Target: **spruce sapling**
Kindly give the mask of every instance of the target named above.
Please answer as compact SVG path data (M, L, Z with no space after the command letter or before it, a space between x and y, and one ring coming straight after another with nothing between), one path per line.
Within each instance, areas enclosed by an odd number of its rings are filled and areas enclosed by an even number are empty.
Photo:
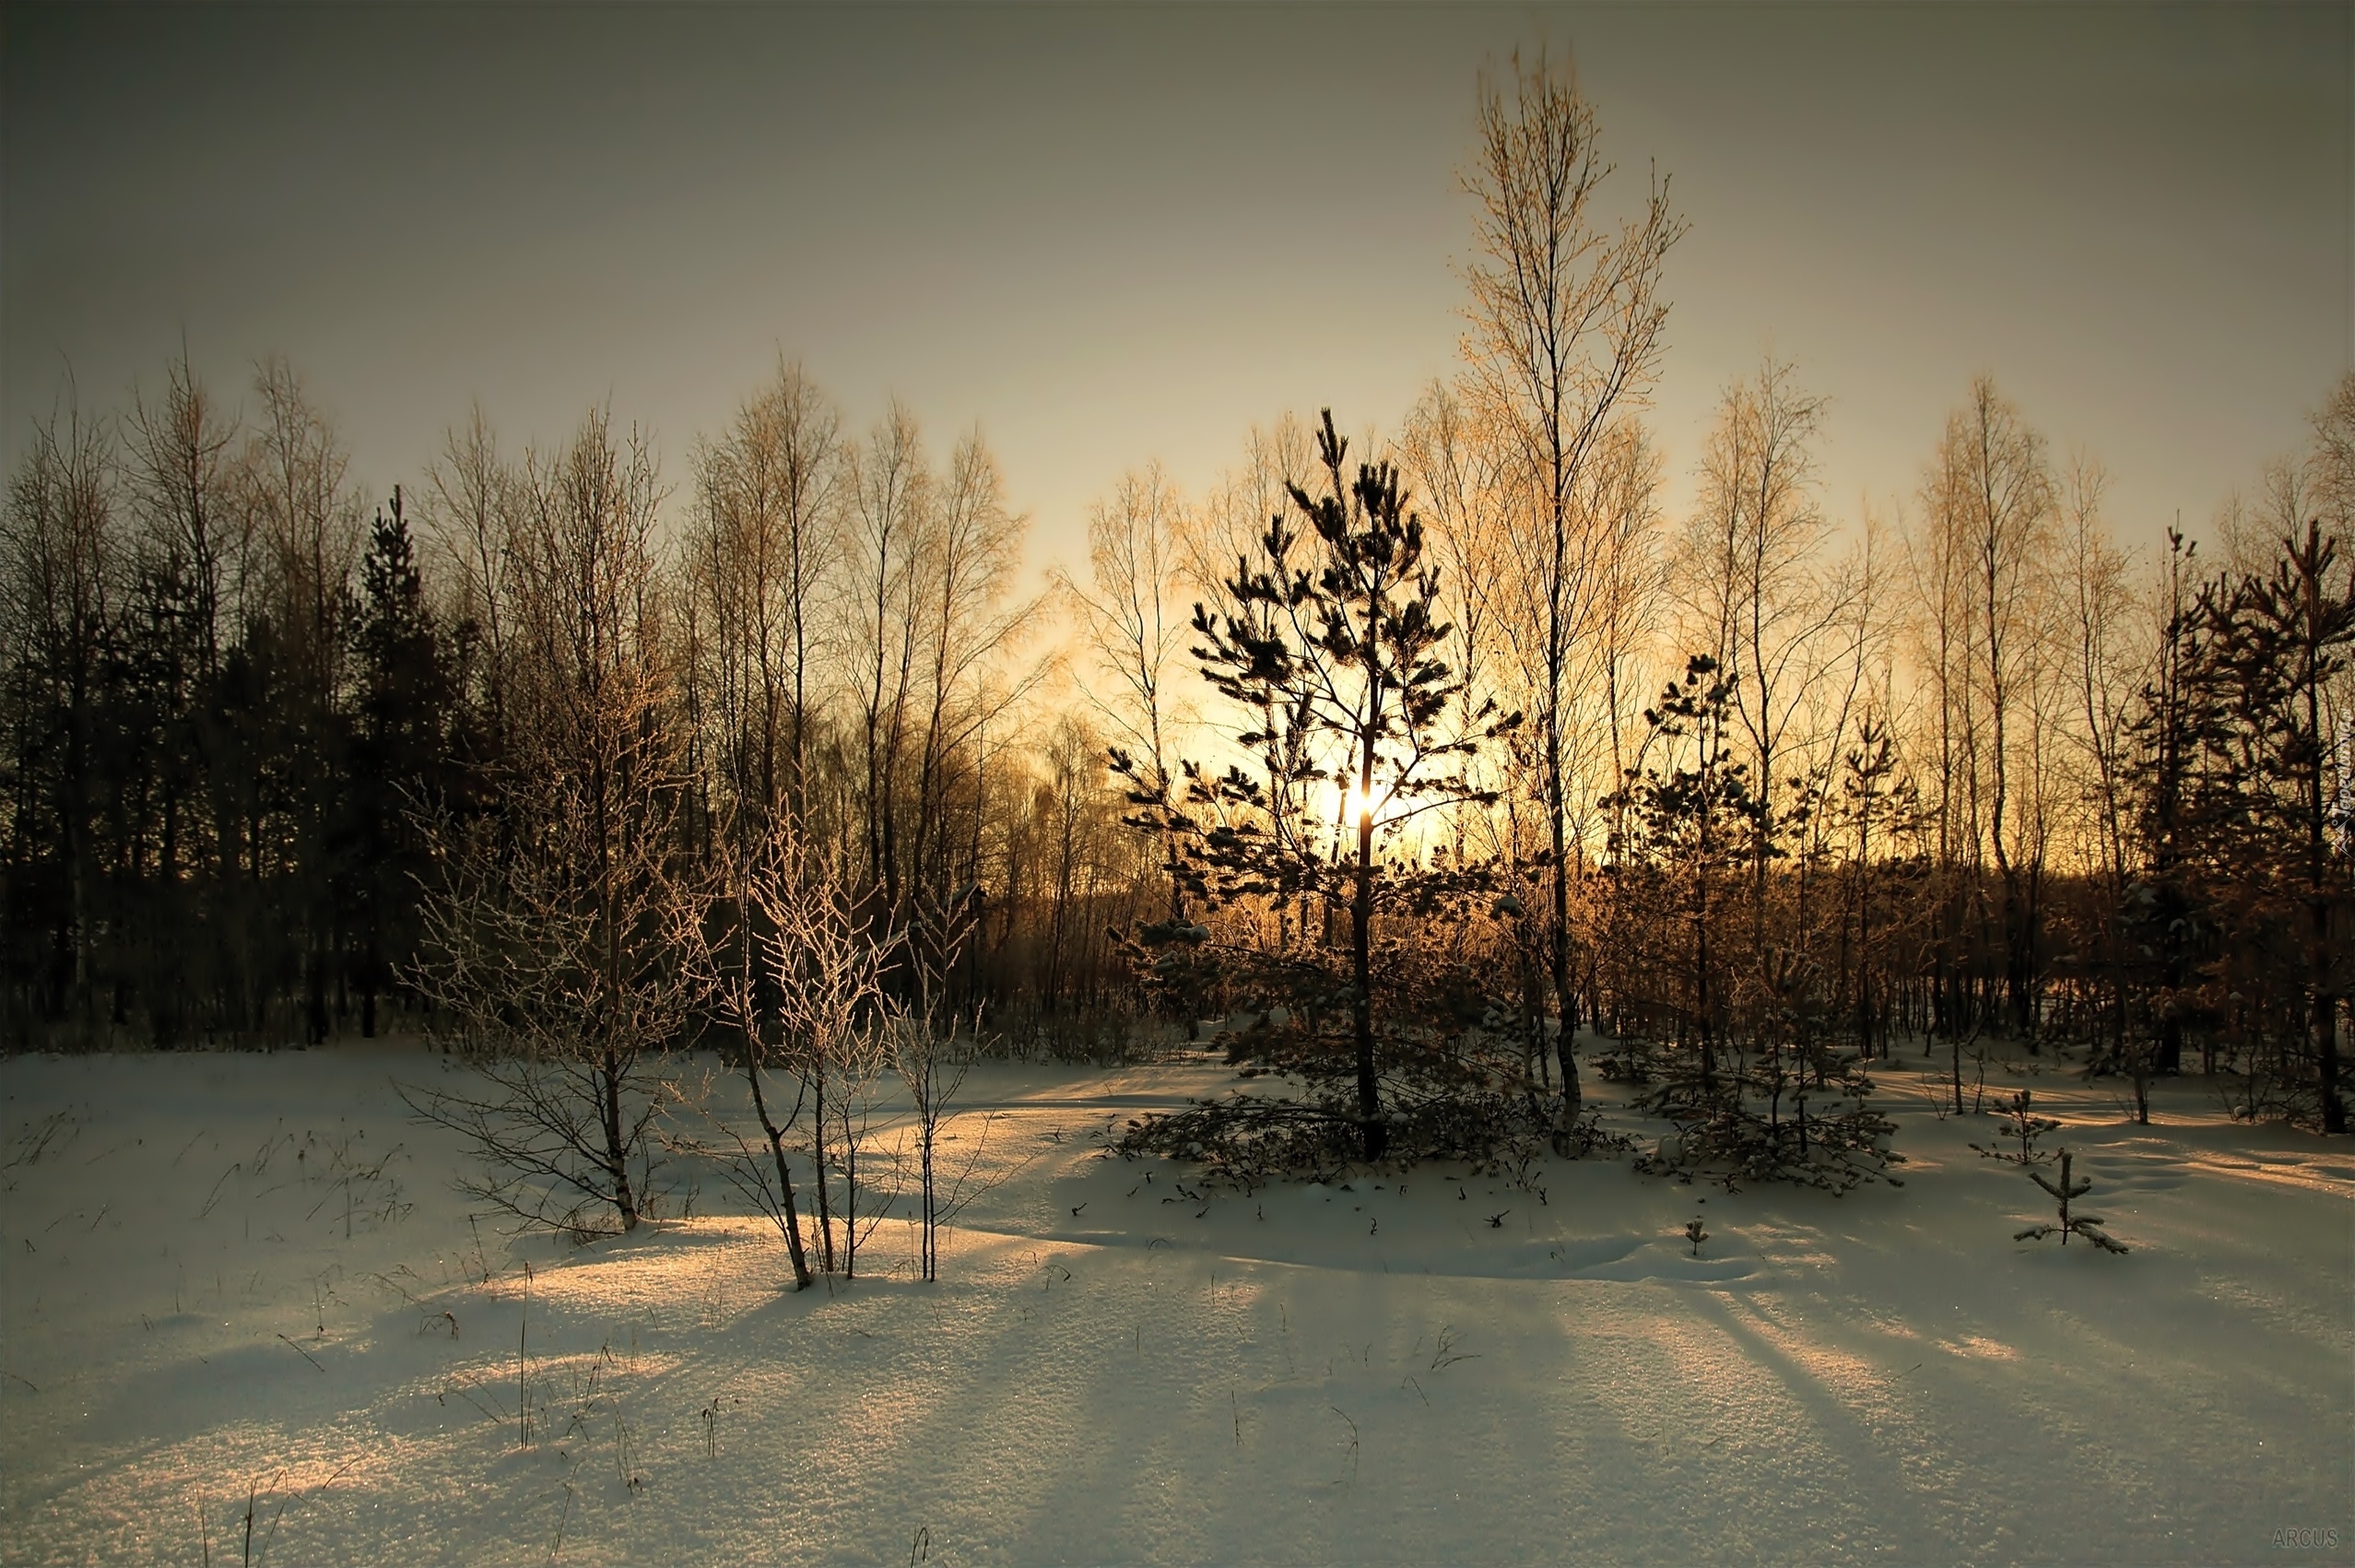
M1686 1223L1683 1232L1691 1244L1691 1256L1697 1257L1699 1244L1709 1238L1709 1233L1702 1227L1702 1221L1697 1217Z
M2092 1184L2090 1178L2073 1178L2071 1171L2072 1156L2064 1149L2059 1155L2059 1184L2048 1180L2043 1172L2031 1169L2027 1173L2057 1202L2058 1223L2031 1226L2016 1233L2015 1241L2040 1240L2058 1232L2065 1246L2070 1233L2081 1235L2104 1250L2122 1255L2130 1250L2099 1229L2103 1222L2097 1217L2071 1214L2071 1201L2089 1192Z

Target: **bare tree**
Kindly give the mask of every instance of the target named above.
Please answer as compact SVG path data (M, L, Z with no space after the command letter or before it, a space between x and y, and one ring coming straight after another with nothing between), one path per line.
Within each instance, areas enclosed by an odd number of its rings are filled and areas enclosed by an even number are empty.
M1066 713L1049 730L1045 744L1043 775L1035 793L1035 808L1043 839L1042 871L1049 908L1043 940L1046 953L1039 981L1042 1005L1052 1011L1062 1007L1075 965L1073 950L1084 939L1076 929L1083 919L1082 903L1097 861L1093 840L1102 793L1106 750L1079 715ZM1174 852L1174 841L1166 826L1156 831L1166 855Z
M1666 180L1655 180L1641 213L1613 229L1605 223L1598 195L1614 169L1600 156L1595 114L1567 67L1557 68L1542 54L1527 66L1513 55L1508 90L1484 73L1478 97L1478 152L1465 183L1479 206L1475 230L1480 257L1467 268L1469 387L1476 406L1513 458L1514 500L1507 510L1513 569L1524 577L1539 613L1527 631L1535 670L1535 745L1551 856L1550 969L1561 1020L1557 1048L1566 1104L1574 1110L1581 1098L1572 1051L1576 1018L1571 939L1570 721L1572 666L1594 556L1592 532L1576 507L1583 474L1619 410L1642 397L1656 371L1667 307L1657 296L1665 258L1686 227L1670 208Z
M477 404L465 427L445 431L442 454L428 471L426 522L446 569L445 612L453 624L465 630L483 703L494 733L504 734L512 683L514 566L512 547L522 516L522 477L500 454L495 434Z
M54 928L43 932L45 1010L88 1030L97 1025L91 960L104 908L98 815L105 806L100 760L111 654L124 597L125 552L119 530L112 431L69 405L35 428L29 457L9 477L6 514L0 518L0 669L8 672L7 701L19 747L6 761L13 788L8 803L18 866L26 865L44 843L65 887Z
M1457 602L1448 652L1467 690L1488 694L1510 687L1502 701L1526 703L1527 693L1513 678L1525 671L1513 648L1514 630L1524 624L1517 582L1495 570L1509 551L1505 513L1512 461L1469 406L1445 383L1434 381L1410 414L1398 443L1405 477L1427 510L1431 550L1455 591ZM1498 907L1520 912L1508 921L1518 1004L1512 1023L1519 1038L1524 1088L1534 1111L1551 1094L1547 1035L1546 954L1541 924L1529 916L1543 903L1533 873L1537 843L1525 809L1528 736L1514 735L1490 755L1466 759L1466 774L1496 796L1497 812L1453 812L1455 859L1461 865L1469 851L1495 863L1505 887Z
M502 819L447 828L451 878L426 901L427 952L413 976L421 992L461 1020L471 1041L511 1051L487 1066L490 1092L418 1091L414 1107L472 1138L495 1172L481 1190L528 1221L594 1230L588 1210L609 1205L621 1230L635 1229L644 1210L654 1116L667 1091L658 1058L675 1036L692 988L671 941L678 925L671 864L679 848L684 790L662 581L653 538L662 493L651 454L638 436L617 442L605 411L594 410L567 447L527 463L522 513L508 545L524 702L525 755L505 782Z
M642 838L623 855L597 842L590 803L576 784L554 789L530 812L535 823L519 842L502 843L489 822L447 830L443 845L446 877L424 903L425 956L406 978L457 1025L453 1042L470 1062L481 1084L403 1086L404 1096L416 1114L461 1134L482 1163L481 1173L460 1178L460 1189L531 1225L581 1236L634 1230L646 1213L661 1158L655 1125L676 1089L661 1060L696 989L659 940L677 925L667 880Z
M1157 464L1124 477L1111 501L1095 505L1089 522L1090 578L1084 587L1067 572L1057 572L1056 586L1074 611L1101 682L1088 686L1093 701L1118 734L1117 750L1134 761L1150 789L1166 792L1172 782L1170 764L1183 710L1170 690L1169 671L1184 646L1187 619L1177 597L1180 544L1187 530L1185 503ZM1173 920L1185 913L1175 841L1164 831L1160 846L1168 881L1169 913Z
M1254 425L1246 434L1243 464L1222 477L1202 501L1182 513L1176 550L1177 571L1186 594L1220 612L1232 608L1228 588L1240 562L1254 555L1270 520L1288 511L1289 486L1313 483L1317 467L1313 434L1296 416L1288 413L1268 426Z
M911 694L918 671L921 613L918 560L935 501L913 417L897 402L854 453L853 527L845 586L859 643L851 678L858 711L865 874L871 885L881 890L887 910L898 910L902 896L900 795L902 787Z
M922 644L924 719L911 867L922 890L948 902L973 878L973 855L966 855L961 877L950 867L969 841L951 834L952 797L962 789L973 802L976 836L987 749L982 743L991 714L1012 702L1016 694L990 690L987 678L1027 625L1035 606L1007 603L1028 520L1007 508L998 467L976 429L960 441L936 491L938 502L915 559L919 570L913 604Z
M971 1067L971 1055L960 1047L957 1020L947 1011L940 984L967 932L962 910L927 923L914 957L915 979L909 996L888 1006L882 1022L893 1066L909 1091L916 1138L919 1173L917 1223L920 1275L926 1282L938 1279L940 1227L962 1206L964 1178L971 1175L972 1161L956 1185L943 1191L939 1160L942 1126Z
M1593 663L1597 671L1609 760L1601 782L1613 798L1623 798L1629 763L1629 737L1636 727L1636 712L1648 690L1649 658L1656 641L1652 623L1667 580L1658 545L1660 454L1642 422L1629 416L1609 429L1599 462L1590 469L1594 497L1591 512L1603 526L1593 587Z
M2342 540L2342 548L2355 548L2355 371L2344 375L2312 418L2312 443L2307 462L2317 511L2325 529Z
M1768 359L1754 377L1729 385L1703 450L1698 508L1687 525L1675 572L1689 646L1707 652L1721 671L1749 780L1741 855L1748 867L1748 957L1736 990L1757 1021L1781 1017L1787 1003L1808 1003L1817 976L1828 972L1818 892L1831 848L1831 811L1878 637L1875 624L1879 530L1869 516L1851 552L1831 558L1831 525L1815 500L1814 456L1825 404L1796 387L1791 366ZM1856 767L1882 775L1894 764L1877 744L1856 755ZM1869 813L1881 779L1870 776L1852 803ZM1782 996L1762 984L1771 968L1798 989ZM1819 1079L1824 1056L1810 1057Z
M2008 1021L2024 1038L2033 1032L2037 937L2030 890L2043 855L2018 799L2023 749L2038 740L2034 717L2028 710L2043 632L2037 592L2050 539L2055 494L2043 441L1984 376L1973 382L1966 405L1951 415L1925 492L1929 522L1969 584L1963 614L1968 643L1963 668L1966 726L1973 742L1967 777L1973 837L1994 859L2003 893L1992 944L2001 947Z
M1790 365L1768 360L1755 378L1728 387L1702 454L1700 509L1689 525L1681 572L1696 644L1716 660L1732 695L1734 713L1748 742L1757 815L1750 832L1752 949L1763 951L1770 863L1778 855L1776 790L1795 726L1829 660L1828 632L1848 607L1846 585L1826 577L1819 553L1831 528L1813 496L1813 444L1819 437L1825 404L1796 387Z
M244 533L232 493L236 420L223 412L194 375L184 352L169 366L164 391L153 401L135 394L128 426L128 475L131 495L153 568L167 574L185 599L185 635L194 662L187 677L207 680L217 674L222 643L235 617L244 562Z
M1397 443L1403 475L1422 505L1432 548L1455 587L1458 603L1451 637L1452 664L1469 689L1485 690L1497 640L1509 635L1510 597L1500 592L1494 569L1502 553L1502 492L1497 467L1499 449L1481 429L1466 403L1444 382L1433 381L1410 414Z
M778 989L782 1055L813 1093L813 1158L819 1200L820 1252L829 1271L836 1266L827 1173L839 1162L845 1172L842 1263L854 1272L857 1232L857 1131L852 1120L852 1102L885 1065L877 1021L885 975L902 940L898 934L879 935L871 922L861 920L839 864L831 855L789 834L778 834L753 888L754 907L770 928L764 938L768 971ZM844 1142L829 1155L835 1130L829 1123L830 1093Z
M238 474L268 587L268 608L298 656L319 667L308 673L331 690L340 675L342 590L352 575L364 532L361 506L347 486L348 459L303 383L283 358L272 357L256 368L255 391L259 407Z
M824 584L839 556L843 466L837 415L797 365L781 364L773 380L743 404L724 437L696 449L696 505L686 550L689 584L710 631L701 681L710 690L723 772L731 796L747 808L736 819L738 834L758 837L779 810L798 823L808 816L809 734L817 705L814 690Z
M2102 510L2108 477L2098 463L2080 454L2066 475L2062 511L2067 537L2071 684L2077 710L2071 736L2081 754L2082 797L2092 808L2101 947L2111 991L2107 1054L2113 1062L2126 1066L2127 965L2123 924L2130 870L2127 841L2131 824L2128 731L2138 670L2130 652L2149 645L2134 593L2132 558L2114 544ZM2137 1095L2137 1120L2148 1120L2147 1098ZM2137 1051L2133 1066L2140 1067L2146 1054Z
M720 881L681 929L681 943L738 1041L735 1064L744 1078L761 1140L759 1148L722 1118L712 1117L730 1145L721 1152L729 1179L771 1220L786 1243L796 1289L807 1289L814 1277L786 1141L805 1105L811 1106L809 1150L817 1208L818 1267L830 1273L837 1266L829 1173L834 1163L829 1095L842 1098L841 1078L872 1053L861 1043L877 1026L885 973L901 942L860 919L836 853L812 841L789 819L779 819L756 844L751 861L736 859L736 834L721 834L716 847ZM771 1086L773 1073L790 1074L795 1085L790 1105Z

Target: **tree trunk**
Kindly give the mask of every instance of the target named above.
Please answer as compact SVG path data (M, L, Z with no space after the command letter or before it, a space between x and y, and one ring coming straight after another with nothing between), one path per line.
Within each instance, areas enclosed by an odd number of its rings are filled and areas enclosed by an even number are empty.
M2317 1075L2324 1130L2326 1134L2344 1134L2349 1130L2346 1109L2339 1097L2339 1072L2337 1018L2338 997L2325 992L2317 992L2314 1002L2314 1033L2317 1055Z
M820 1265L825 1272L831 1274L835 1268L830 1202L829 1194L826 1150L828 1138L825 1064L820 1058L811 1070L814 1099L813 1127L813 1160L815 1170L815 1188L819 1234Z
M637 1196L633 1193L629 1176L628 1156L621 1127L621 1102L624 1071L616 1053L607 1048L599 1063L603 1124L608 1168L613 1184L614 1199L625 1233L636 1230L640 1218Z
M1561 1078L1561 1094L1556 1130L1565 1133L1583 1107L1583 1092L1574 1057L1576 1007L1573 996L1569 916L1566 802L1563 797L1559 737L1552 727L1558 719L1549 716L1548 742L1549 754L1548 790L1548 826L1554 857L1550 939L1552 979L1561 1022L1555 1037L1557 1063Z
M1370 1161L1381 1160L1387 1149L1388 1133L1382 1120L1375 1068L1372 1019L1370 931L1372 914L1372 813L1370 806L1361 804L1359 815L1356 872L1352 909L1353 1025L1359 1113L1362 1130L1364 1157ZM1372 782L1370 766L1360 771L1360 802L1367 799Z
M767 1107L758 1064L748 1055L747 1074L757 1114L770 1146L779 1184L788 1249L796 1290L807 1290L813 1282L800 1228L796 1199L783 1146L783 1128L775 1124Z

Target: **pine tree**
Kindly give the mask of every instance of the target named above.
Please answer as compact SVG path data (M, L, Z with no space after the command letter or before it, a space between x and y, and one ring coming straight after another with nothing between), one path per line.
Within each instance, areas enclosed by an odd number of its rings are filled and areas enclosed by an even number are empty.
M2254 763L2243 782L2249 817L2259 836L2244 871L2259 867L2286 890L2301 958L2320 1121L2326 1134L2348 1131L2348 1112L2341 1097L2337 1016L2349 979L2349 958L2337 916L2349 902L2350 881L2342 843L2349 808L2342 778L2346 761L2337 720L2328 711L2330 687L2349 664L2343 650L2355 642L2355 570L2340 566L2337 540L2323 536L2318 520L2308 520L2303 538L2284 538L2272 573L2245 578L2233 598L2224 629Z
M1633 821L1630 841L1614 845L1614 861L1633 860L1661 878L1683 931L1685 988L1674 1001L1681 1043L1697 1046L1698 1091L1705 1096L1716 1093L1720 1054L1725 1043L1728 998L1724 960L1714 938L1725 913L1717 896L1727 876L1747 859L1747 836L1763 809L1743 762L1731 757L1732 688L1714 657L1692 655L1680 680L1666 688L1658 703L1643 714L1650 730L1623 804L1632 810L1615 812L1616 819ZM1643 760L1655 748L1677 749L1665 772Z
M1317 439L1325 492L1289 486L1290 514L1271 518L1255 561L1238 561L1222 617L1196 605L1195 656L1208 682L1247 717L1236 743L1269 767L1265 784L1234 768L1217 777L1189 763L1183 800L1117 753L1144 824L1183 846L1180 880L1189 897L1214 911L1321 902L1326 934L1269 955L1254 942L1214 943L1210 926L1183 916L1135 932L1135 956L1163 977L1214 969L1256 1018L1229 1041L1231 1059L1336 1089L1330 1114L1353 1122L1363 1159L1383 1160L1393 1140L1381 1088L1385 1070L1410 1076L1440 1067L1430 1021L1443 1039L1461 1035L1471 970L1384 934L1381 923L1395 911L1444 919L1487 885L1481 870L1422 854L1409 830L1424 814L1487 799L1464 778L1463 760L1518 718L1467 707L1463 683L1439 653L1446 636L1438 571L1424 564L1424 532L1389 464L1360 465L1352 480L1329 409ZM1338 797L1332 843L1315 843L1304 805L1321 786Z
M2016 1233L2015 1241L2040 1240L2057 1232L2065 1247L2070 1233L2080 1235L2102 1249L2121 1256L2130 1250L2103 1232L2099 1217L2072 1213L2071 1204L2090 1190L2091 1178L2072 1178L2072 1155L2064 1149L2059 1155L2058 1182L2047 1178L2043 1172L2031 1168L2027 1172L2032 1180L2057 1202L2057 1223L2033 1225Z
M377 1032L379 997L414 956L418 934L418 879L430 862L430 847L419 819L447 808L452 761L446 725L458 695L446 640L427 604L400 489L394 488L389 513L377 513L360 566L360 596L353 630L356 690L351 784L345 799L340 838L351 946L348 969L360 996L362 1034L372 1038Z

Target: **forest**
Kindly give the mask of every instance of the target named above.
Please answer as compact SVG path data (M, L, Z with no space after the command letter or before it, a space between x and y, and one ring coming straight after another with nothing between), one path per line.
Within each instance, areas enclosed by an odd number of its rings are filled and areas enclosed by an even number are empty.
M1836 515L1819 490L1815 459L1836 411L1776 359L1723 390L1687 515L1668 515L1645 396L1660 374L1681 217L1662 177L1640 191L1599 156L1593 107L1541 60L1482 88L1461 363L1380 437L1298 415L1246 432L1226 479L1189 497L1145 455L1094 506L1088 554L1026 597L1023 519L977 432L939 448L897 404L863 429L791 361L670 462L610 408L593 407L563 443L514 452L477 408L413 481L369 497L296 368L267 357L243 390L206 385L182 356L113 407L53 411L9 477L0 554L4 1022L10 1049L266 1045L410 1030L538 1049L824 1054L779 1033L801 956L774 948L780 889L818 882L865 950L876 1007L917 998L972 1041L1014 1056L1110 1060L1214 1020L1234 1061L1311 1078L1335 1126L1379 1158L1392 1120L1476 1089L1572 1135L1589 1072L1657 1084L1682 1115L1737 1143L1855 1087L1862 1066L1905 1049L1944 1057L1957 1104L1982 1042L2086 1048L2092 1069L2135 1086L2189 1070L2229 1078L2237 1114L2346 1130L2338 1039L2350 982L2349 643L2355 643L2355 378L2317 389L2311 429L2199 537L2126 547L2098 457L2055 442L1988 377L1964 386L1897 515ZM1582 1026L1610 1044L1580 1063Z
M2003 354L1924 406L1905 494L1838 501L1847 380L1764 350L1691 420L1670 418L1679 268L1720 208L1607 144L1566 56L1532 50L1480 73L1458 159L1457 356L1394 408L1350 384L1241 430L1207 484L1142 426L1133 449L1062 454L1101 483L1065 560L1034 540L1017 447L835 395L789 343L678 443L588 384L550 439L519 442L460 385L430 461L363 485L352 430L270 344L232 383L201 374L186 336L131 383L31 419L0 513L0 1561L263 1562L2245 1562L2355 1539L2346 1025L2355 996L2355 374L2296 391L2308 415L2206 523L2161 527ZM531 15L632 54L737 35L898 66L905 40L859 45L848 12L618 8ZM985 22L1189 43L1212 12L992 11ZM2062 11L2004 20L2208 38L2270 13ZM487 15L360 8L336 22L441 49ZM981 80L1024 80L933 12L908 11ZM1992 20L1913 10L1976 48ZM1862 40L1898 14L1863 7L1831 29ZM1313 7L1303 30L1375 16Z

